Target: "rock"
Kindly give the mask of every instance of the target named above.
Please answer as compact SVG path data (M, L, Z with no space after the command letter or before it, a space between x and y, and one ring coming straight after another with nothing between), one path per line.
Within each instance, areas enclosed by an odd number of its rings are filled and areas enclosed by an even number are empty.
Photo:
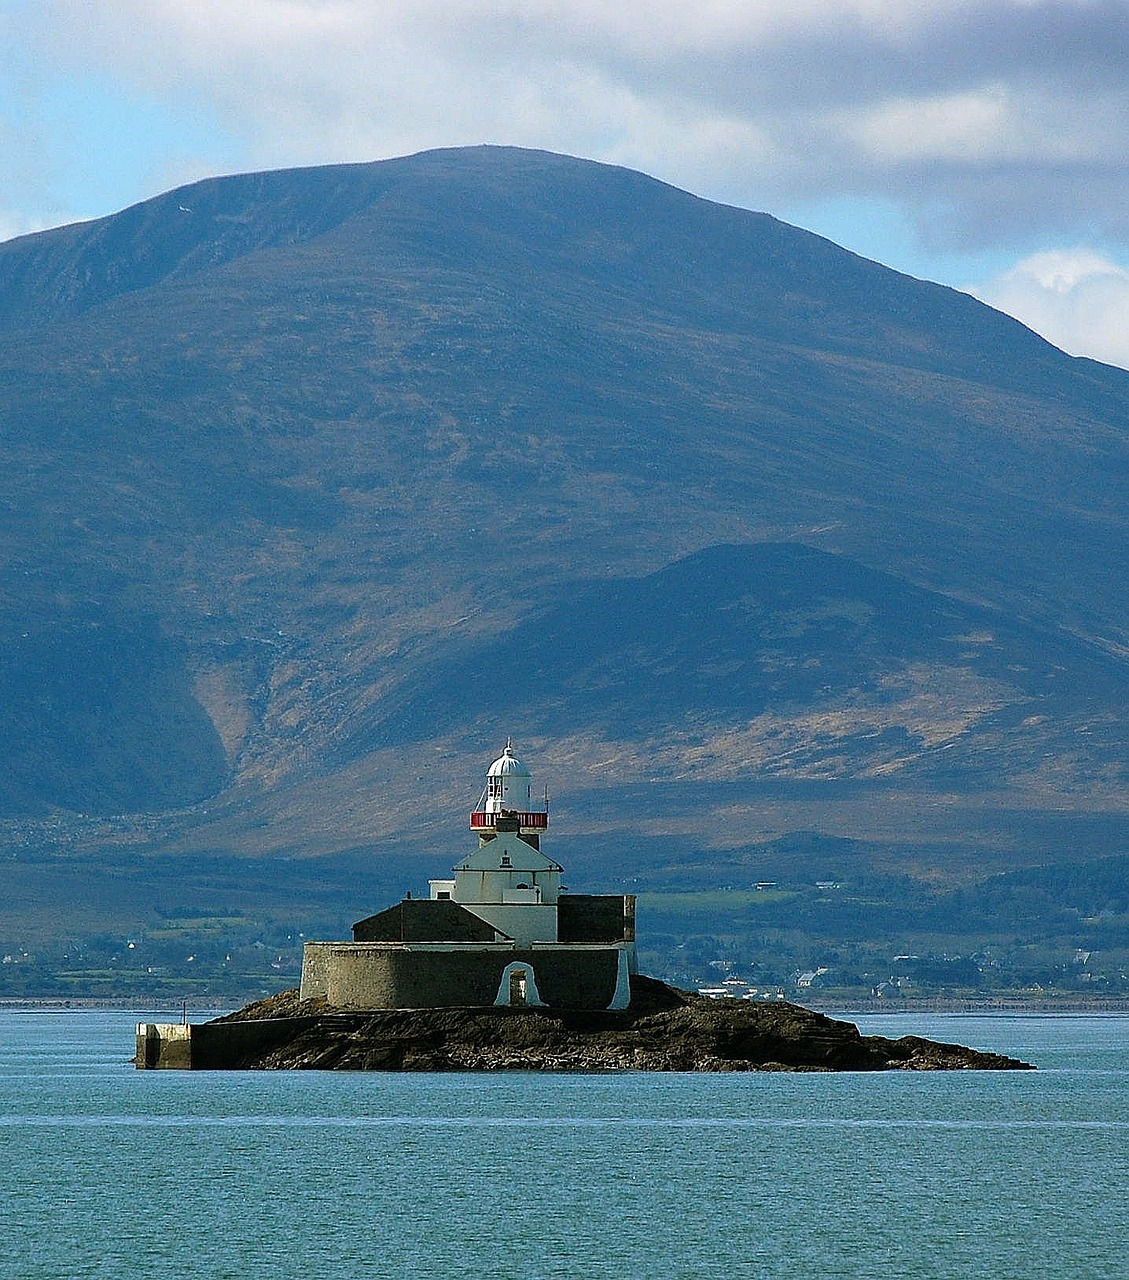
M855 1026L791 1004L708 999L642 976L632 978L632 1004L628 1010L598 1012L553 1009L455 1008L337 1013L320 1001L300 1002L297 991L288 991L245 1007L215 1023L273 1020L293 1021L293 1035L280 1035L269 1049L229 1065L255 1069L407 1070L422 1071L782 1071L1030 1069L1030 1065L1008 1057L908 1036L896 1040L862 1035Z

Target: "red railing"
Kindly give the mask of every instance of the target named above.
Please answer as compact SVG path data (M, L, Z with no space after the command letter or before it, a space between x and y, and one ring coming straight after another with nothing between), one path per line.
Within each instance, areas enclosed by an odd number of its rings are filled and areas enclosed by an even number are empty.
M512 812L504 815L518 820L521 827L537 830L543 830L547 828L548 814L544 812ZM470 813L470 825L471 829L488 828L495 828L498 817L503 815L479 811L475 811Z

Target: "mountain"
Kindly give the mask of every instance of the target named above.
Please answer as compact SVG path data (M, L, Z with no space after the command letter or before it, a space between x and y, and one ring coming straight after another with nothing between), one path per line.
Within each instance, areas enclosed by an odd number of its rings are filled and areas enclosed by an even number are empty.
M1129 796L1124 709L1129 666L1129 373L1069 357L968 295L895 273L768 216L713 204L627 170L539 152L485 147L431 152L392 161L209 179L102 219L0 244L0 423L7 464L0 476L0 690L4 697L0 946L15 957L61 938L157 933L158 918L272 920L292 935L312 920L340 929L378 895L444 872L465 845L462 823L490 756L509 733L554 796L553 846L580 887L651 886L705 894L742 880L872 878L951 895L1036 867L1097 865L1122 853ZM660 919L690 929L690 905Z

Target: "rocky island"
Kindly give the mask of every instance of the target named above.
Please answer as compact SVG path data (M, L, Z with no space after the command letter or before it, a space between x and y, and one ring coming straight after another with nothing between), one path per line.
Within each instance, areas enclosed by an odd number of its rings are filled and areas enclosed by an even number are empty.
M140 1068L473 1071L789 1071L1007 1069L1027 1066L1013 1059L909 1036L894 1040L861 1034L855 1026L782 1001L713 1000L639 974L636 965L634 895L569 894L561 884L562 867L540 849L548 823L547 805L535 800L530 775L508 744L488 770L486 787L469 820L479 846L456 865L453 878L431 881L429 899L406 899L353 925L353 941L305 942L301 986L207 1023L196 1025L139 1024L135 1064Z
M637 974L631 981L632 999L628 1009L602 1011L507 1007L491 1008L391 1009L344 1013L327 1008L323 1000L301 1001L297 988L253 1004L225 1017L187 1029L192 1035L182 1042L157 1041L162 1061L140 1062L146 1044L139 1038L139 1065L260 1069L443 1071L833 1071L1029 1069L1029 1064L1004 1056L910 1036L895 1039L862 1035L854 1025L788 1003L709 999Z

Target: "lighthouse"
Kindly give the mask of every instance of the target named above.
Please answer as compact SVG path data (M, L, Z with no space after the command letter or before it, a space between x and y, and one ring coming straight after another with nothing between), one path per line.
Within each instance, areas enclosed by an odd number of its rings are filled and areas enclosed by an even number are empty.
M479 835L479 847L455 866L453 879L429 881L432 899L448 899L462 905L506 935L524 944L557 942L562 867L540 851L540 834L548 827L546 806L534 802L531 775L514 753L512 742L508 741L501 755L490 765L480 802L470 815L470 828Z
M547 801L536 797L531 775L509 741L489 767L480 800L468 817L470 829L478 838L477 846L455 865L451 879L431 879L429 898L411 897L355 923L352 942L307 942L304 946L301 999L325 999L331 1008L350 1009L533 1006L580 1009L623 1009L631 1002L630 977L635 971L635 900L633 895L573 894L563 889L561 866L541 850L541 836L548 826Z
M501 831L517 831L533 848L539 848L540 835L548 826L547 802L534 800L531 774L514 753L512 741L508 739L503 752L489 767L485 786L478 805L470 814L470 828L478 833L481 845L488 843Z

